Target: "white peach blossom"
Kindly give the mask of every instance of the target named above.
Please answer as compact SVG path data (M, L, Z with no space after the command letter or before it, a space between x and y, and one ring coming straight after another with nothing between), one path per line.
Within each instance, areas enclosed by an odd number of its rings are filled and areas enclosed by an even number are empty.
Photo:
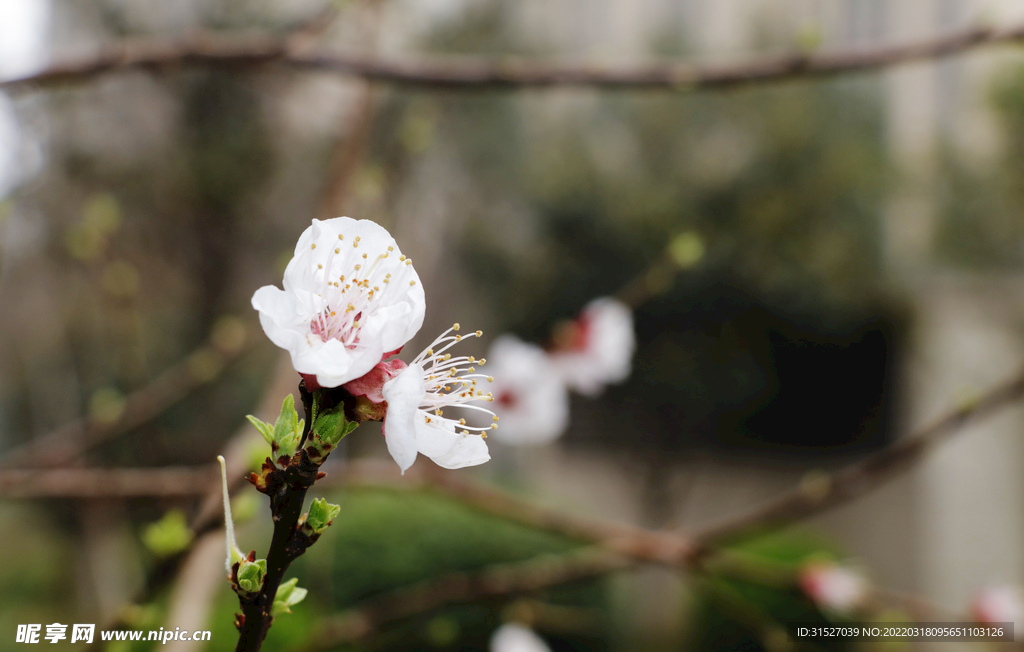
M548 355L540 347L526 343L511 335L502 335L493 342L488 353L489 370L495 379L491 387L496 409L501 418L501 427L495 435L497 441L512 445L538 445L551 442L563 434L569 423L569 400L567 388Z
M985 588L977 594L972 604L972 612L975 619L981 623L1002 623L1009 622L1020 623L1024 618L1024 594L1019 586L1009 585L1000 585Z
M294 369L323 387L335 387L365 375L388 354L400 348L413 337L422 325L425 309L424 292L410 259L402 255L395 241L385 229L372 221L340 217L324 221L314 220L299 238L294 254L284 273L283 290L273 286L262 287L253 295L252 304L259 313L262 327L273 343L289 351Z
M460 325L455 324L415 358L412 362L384 384L381 392L388 406L384 422L384 435L389 451L404 473L414 462L418 454L422 453L444 468L454 469L481 464L490 459L485 439L486 431L497 428L498 417L491 411L474 403L493 400L492 395L479 388L480 380L491 381L492 377L476 372L476 366L482 366L486 360L477 360L471 356L453 356L447 351L464 338L456 332ZM490 418L486 426L469 425L465 417L452 414L457 408L462 416L474 411ZM465 337L479 337L481 333L477 331Z
M614 298L602 297L590 302L581 312L580 316L557 333L555 347L551 354L552 363L568 387L586 396L598 396L607 385L624 381L630 375L632 359L636 346L632 310L627 306Z
M812 562L802 569L799 579L801 588L821 609L842 614L850 613L863 604L867 597L868 583L865 577L854 569L831 562Z

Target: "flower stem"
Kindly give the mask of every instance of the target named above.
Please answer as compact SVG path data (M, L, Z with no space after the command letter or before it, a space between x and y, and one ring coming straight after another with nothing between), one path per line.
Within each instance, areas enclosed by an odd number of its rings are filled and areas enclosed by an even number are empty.
M300 464L289 476L289 480L274 493L269 496L274 527L271 544L267 557L267 573L261 591L252 598L239 598L243 616L238 626L240 634L235 652L257 652L265 639L273 620L272 607L279 587L290 564L304 553L311 542L298 534L298 522L302 512L305 495L317 476L317 467L310 468L305 464ZM304 443L312 425L312 394L306 390L304 383L300 383L299 389L306 416L302 437Z

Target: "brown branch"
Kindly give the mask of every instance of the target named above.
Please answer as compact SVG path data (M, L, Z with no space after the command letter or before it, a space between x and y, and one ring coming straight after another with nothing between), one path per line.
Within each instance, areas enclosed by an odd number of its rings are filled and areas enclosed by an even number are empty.
M919 431L902 439L894 444L832 474L823 474L803 483L798 487L748 512L727 518L693 534L700 547L716 545L740 534L761 529L779 527L816 514L865 494L917 463L935 446L973 421L989 416L1024 398L1024 371L1010 380L998 386L971 402L962 406Z
M716 568L730 559L710 555L719 544L744 532L779 527L863 495L924 458L934 446L972 422L1005 408L1024 397L1024 372L913 435L830 476L823 476L750 512L731 517L690 537L680 532L652 531L643 528L566 515L473 481L462 473L442 471L421 463L400 477L391 462L366 460L345 465L341 474L333 471L320 483L320 487L391 487L405 490L432 489L487 513L600 546L553 562L550 557L532 566L525 564L499 567L492 576L488 571L442 577L437 588L428 583L383 599L365 616L355 615L331 625L338 630L330 635L343 640L364 636L386 621L402 617L416 605L425 609L467 599L528 592L635 566L640 561L690 569ZM150 596L182 559L176 556L150 574L151 581L143 595ZM192 525L196 536L220 525L213 508ZM181 479L181 469L172 471ZM55 489L43 495L57 495Z
M522 562L495 565L479 571L450 573L405 588L397 589L369 601L359 608L327 621L314 640L317 649L333 647L342 642L364 639L388 623L453 604L464 603L480 599L506 597L600 576L633 566L636 562L626 557L610 553L606 550L589 548L564 555L546 555Z
M473 481L469 475L442 469L426 464L415 465L400 477L392 461L362 460L348 465L340 478L331 473L317 485L325 488L335 486L391 487L405 490L414 489L433 490L486 513L542 530L559 534L573 540L600 545L608 551L643 561L673 565L684 564L697 550L688 537L677 532L655 531L631 525L575 516L541 506L493 487Z
M192 497L205 494L218 486L216 468L211 467L173 467L118 469L85 468L0 470L0 494L5 498L63 498L94 499L147 497L151 498Z
M80 418L12 449L0 462L8 466L23 465L28 461L37 462L39 457L49 465L66 464L86 450L102 442L126 433L154 419L198 389L217 380L228 365L253 347L245 343L253 339L246 334L241 340L218 344L211 340L195 350L181 361L159 374L148 384L126 396L123 410L116 420L108 422Z
M607 67L595 64L552 63L519 59L476 59L465 57L440 57L419 61L389 61L349 54L304 52L287 39L268 36L199 36L186 40L124 42L110 47L91 57L59 62L38 73L0 83L0 89L8 90L81 80L114 71L133 69L162 69L201 65L250 67L275 62L300 70L331 72L375 81L439 89L514 88L565 86L584 86L614 89L662 89L689 90L718 88L799 78L823 77L954 55L981 46L1018 42L1024 38L1024 24L1005 28L971 27L912 43L814 53L801 52L778 55L758 55L750 60L729 64L706 65L668 62L632 67Z

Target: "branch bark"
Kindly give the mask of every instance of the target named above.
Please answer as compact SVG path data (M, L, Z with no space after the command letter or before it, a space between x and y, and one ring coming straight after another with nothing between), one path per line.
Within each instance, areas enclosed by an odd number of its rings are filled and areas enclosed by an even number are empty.
M696 90L722 88L800 78L824 77L950 56L983 46L1024 41L1024 24L1007 27L971 27L911 43L813 53L805 52L759 55L738 63L709 65L670 62L628 67L609 67L597 64L556 63L522 59L485 59L449 56L417 61L384 60L349 54L305 51L289 39L263 35L234 36L204 35L185 40L126 41L107 48L93 56L59 62L39 72L0 83L0 90L16 90L84 80L101 74L130 69L161 70L200 65L254 67L277 63L299 70L328 72L393 84L436 89L508 89L567 86L630 89Z

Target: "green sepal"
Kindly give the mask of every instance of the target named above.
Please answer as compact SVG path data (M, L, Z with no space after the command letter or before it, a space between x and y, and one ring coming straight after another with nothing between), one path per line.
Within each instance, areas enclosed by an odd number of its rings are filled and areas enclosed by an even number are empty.
M248 594L253 594L257 593L261 590L267 571L267 561L264 559L258 559L252 562L245 560L240 561L237 573L237 584L239 591Z
M325 499L320 498L312 500L305 522L315 533L319 534L324 531L335 517L339 514L341 509L339 505L330 504Z
M307 594L307 590L303 588L297 587L298 578L293 578L280 585L271 609L271 615L276 616L282 613L291 613L290 607L300 603L304 600Z
M349 422L345 417L343 409L339 407L333 410L321 413L316 419L312 428L318 440L333 447L358 426L359 422Z
M346 420L343 406L339 406L327 411L319 412L314 419L305 447L311 461L319 465L323 461L342 439L358 427L359 422Z

